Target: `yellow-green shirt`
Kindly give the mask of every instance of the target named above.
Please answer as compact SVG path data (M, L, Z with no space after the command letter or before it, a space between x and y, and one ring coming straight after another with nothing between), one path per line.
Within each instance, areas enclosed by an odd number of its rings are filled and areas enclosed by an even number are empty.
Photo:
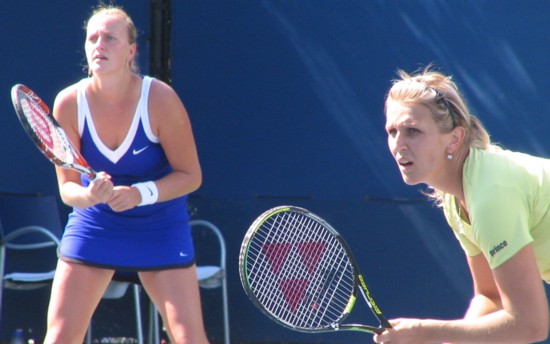
M472 256L483 253L493 270L512 257L527 244L532 243L541 277L550 284L550 160L510 151L492 152L471 148L463 168L463 186L469 214L469 221L461 216L456 198L450 195L446 196L443 203L444 214L466 254Z

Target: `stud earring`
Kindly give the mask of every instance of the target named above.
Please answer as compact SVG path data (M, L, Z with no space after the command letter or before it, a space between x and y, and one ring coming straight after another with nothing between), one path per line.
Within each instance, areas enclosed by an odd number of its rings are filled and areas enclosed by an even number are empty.
M453 155L452 154L448 154L447 156L447 160L452 160L453 159Z

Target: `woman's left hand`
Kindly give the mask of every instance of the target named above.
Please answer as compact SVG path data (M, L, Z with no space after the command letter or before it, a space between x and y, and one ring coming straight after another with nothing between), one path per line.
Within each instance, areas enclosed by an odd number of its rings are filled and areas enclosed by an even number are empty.
M131 209L137 206L141 201L141 196L138 190L132 187L128 186L115 186L113 189L113 193L111 199L107 202L113 211L119 212Z
M378 335L374 335L373 339L375 343L407 344L419 344L430 343L423 336L421 329L423 320L417 319L408 319L403 318L399 319L392 319L390 322L394 328L389 329Z

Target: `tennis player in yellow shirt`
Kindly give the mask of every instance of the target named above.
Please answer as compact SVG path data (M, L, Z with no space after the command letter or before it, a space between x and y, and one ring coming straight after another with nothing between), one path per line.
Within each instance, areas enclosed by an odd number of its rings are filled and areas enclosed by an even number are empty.
M550 324L548 304L543 282L550 283L550 160L505 150L492 143L488 133L481 122L471 114L461 93L451 77L429 67L414 74L399 71L399 78L394 81L388 93L385 105L388 146L407 185L428 184L428 195L441 208L465 253L472 277L474 293L464 318L452 320L424 319L391 319L394 328L373 337L376 343L529 343L546 340Z

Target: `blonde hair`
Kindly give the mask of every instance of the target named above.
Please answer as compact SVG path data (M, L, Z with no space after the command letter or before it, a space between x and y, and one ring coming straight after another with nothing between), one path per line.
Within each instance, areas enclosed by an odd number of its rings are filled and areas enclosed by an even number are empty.
M399 79L394 79L386 98L385 105L386 110L390 101L407 102L424 105L430 110L432 117L442 133L448 133L457 127L463 127L465 131L465 137L463 143L463 149L476 148L484 150L502 150L499 146L491 142L490 136L480 120L470 112L464 97L451 77L434 70L429 66L413 74L409 74L402 70L398 70ZM428 185L430 191L426 193L439 207L446 194Z
M96 16L100 15L109 16L114 16L122 18L126 23L128 35L128 44L137 44L137 38L138 34L137 29L133 22L131 18L128 14L122 7L100 3L92 12L92 13L88 19L84 24L84 30L87 31L87 27L90 20ZM137 59L138 54L136 49L136 53L133 59L129 63L129 67L131 71L136 74L140 74L140 69L138 64ZM85 67L89 70L89 68Z

